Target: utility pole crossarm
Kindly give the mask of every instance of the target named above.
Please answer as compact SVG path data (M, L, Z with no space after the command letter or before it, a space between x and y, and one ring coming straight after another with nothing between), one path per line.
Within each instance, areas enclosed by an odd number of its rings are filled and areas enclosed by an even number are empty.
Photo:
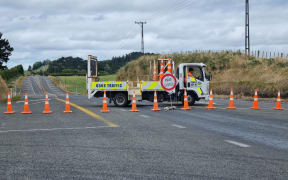
M139 24L141 27L141 51L144 55L144 24L148 24L146 23L148 22L138 21L139 22L135 21L135 24Z

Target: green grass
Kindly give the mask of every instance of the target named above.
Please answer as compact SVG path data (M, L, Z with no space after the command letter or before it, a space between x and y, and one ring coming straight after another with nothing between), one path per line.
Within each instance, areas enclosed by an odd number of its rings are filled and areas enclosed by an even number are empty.
M87 93L86 88L86 76L59 76L57 77L52 77L51 79L55 82L57 86L59 86L63 89L67 90L71 92L78 93L84 95L88 94ZM100 81L111 81L115 80L116 75L108 75L104 76L100 76Z
M112 75L100 76L100 81L114 81L116 77L116 75L114 74Z

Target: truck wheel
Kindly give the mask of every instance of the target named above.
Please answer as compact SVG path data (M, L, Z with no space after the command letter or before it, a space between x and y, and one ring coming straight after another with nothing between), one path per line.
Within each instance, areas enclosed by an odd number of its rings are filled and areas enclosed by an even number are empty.
M117 93L114 98L114 102L115 106L120 107L124 107L128 105L128 100L127 96L123 93Z
M196 98L193 94L188 94L188 99L187 97L189 105L191 106L195 104Z
M196 99L195 95L191 94L186 95L189 97L187 97L189 105L189 106L193 106L195 103ZM182 104L184 104L184 96L182 99Z

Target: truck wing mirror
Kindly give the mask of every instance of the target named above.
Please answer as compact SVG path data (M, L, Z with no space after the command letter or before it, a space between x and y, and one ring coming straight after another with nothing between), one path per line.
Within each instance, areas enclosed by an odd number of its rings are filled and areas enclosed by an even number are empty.
M206 75L206 79L209 81L213 80L212 79L212 73L210 71L209 75Z
M210 71L209 76L209 81L213 80L212 79L212 73Z

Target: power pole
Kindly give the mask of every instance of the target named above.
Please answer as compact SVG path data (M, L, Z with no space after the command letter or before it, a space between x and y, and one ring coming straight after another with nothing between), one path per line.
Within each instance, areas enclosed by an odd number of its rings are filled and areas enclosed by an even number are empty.
M247 57L247 55L250 56L250 24L249 9L249 0L245 0L246 2L245 18L245 53Z
M141 33L142 31L141 38L141 51L144 55L144 24L146 24L146 22L138 21L140 22L135 22L135 24L139 24L141 27Z

